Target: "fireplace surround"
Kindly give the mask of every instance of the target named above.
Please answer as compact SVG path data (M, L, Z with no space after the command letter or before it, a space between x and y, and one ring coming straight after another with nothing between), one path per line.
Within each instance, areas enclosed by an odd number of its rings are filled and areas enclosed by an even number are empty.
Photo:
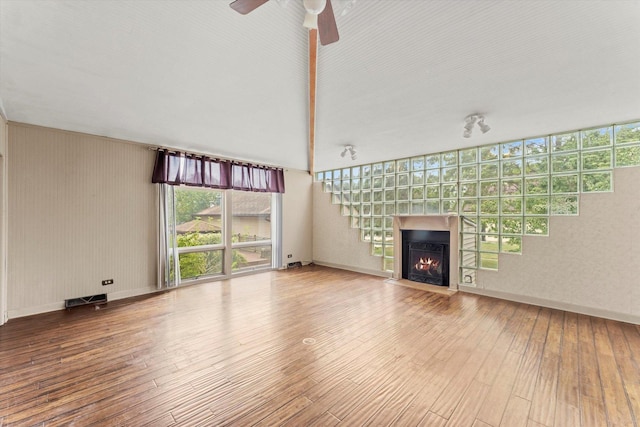
M411 230L435 232L439 232L444 231L448 232L448 244L449 254L448 265L444 266L448 277L444 279L447 283L441 283L442 287L447 287L451 290L457 290L459 281L458 262L458 248L459 224L458 217L454 215L441 215L437 216L394 216L394 241L399 243L395 245L394 260L394 270L393 279L403 280L402 269L403 259L407 260L404 252L408 249L402 244L403 230ZM445 243L436 241L441 238L442 234L432 243ZM431 233L432 237L439 233ZM426 249L436 249L431 246ZM424 260L425 264L429 260ZM422 283L429 284L427 281Z

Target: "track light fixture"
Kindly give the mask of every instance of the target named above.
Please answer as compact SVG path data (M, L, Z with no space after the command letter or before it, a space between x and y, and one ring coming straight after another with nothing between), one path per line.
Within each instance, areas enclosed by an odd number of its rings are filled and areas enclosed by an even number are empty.
M480 129L483 134L488 132L491 128L485 122L485 118L483 115L475 114L471 114L465 118L465 122L463 136L465 138L470 138L472 134L474 125L477 123Z
M355 149L352 145L346 145L344 149L341 153L341 157L345 157L347 153L349 153L352 161L357 159L357 153Z

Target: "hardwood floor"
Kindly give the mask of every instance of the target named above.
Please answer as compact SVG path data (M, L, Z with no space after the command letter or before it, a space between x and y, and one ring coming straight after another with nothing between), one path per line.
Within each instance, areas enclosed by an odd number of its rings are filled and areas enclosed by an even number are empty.
M640 419L640 326L462 293L450 297L386 283L381 278L316 266L262 274L195 286L139 298L111 302L100 308L86 307L11 320L0 328L0 425L107 425L111 426L236 425L307 425L490 426L637 426Z

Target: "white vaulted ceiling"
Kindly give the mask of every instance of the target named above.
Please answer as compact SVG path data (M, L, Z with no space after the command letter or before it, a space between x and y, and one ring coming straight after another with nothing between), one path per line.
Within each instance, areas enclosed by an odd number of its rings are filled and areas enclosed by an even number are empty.
M608 0L534 0L506 1L484 0L358 0L346 16L339 15L347 0L333 0L340 41L319 47L315 170L397 158L631 120L640 118L640 2ZM123 1L0 0L0 99L9 120L305 170L308 166L308 32L301 24L305 12L299 0L291 0L285 9L272 0L244 17L228 7L231 0ZM474 112L483 113L493 130L483 136L477 129L471 139L462 138L463 117ZM354 145L359 153L356 162L338 155L345 144Z

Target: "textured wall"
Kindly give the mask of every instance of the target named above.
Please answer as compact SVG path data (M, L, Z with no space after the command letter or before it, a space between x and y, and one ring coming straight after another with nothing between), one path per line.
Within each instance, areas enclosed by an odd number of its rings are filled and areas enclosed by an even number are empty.
M150 181L155 154L142 146L90 135L9 123L9 206L8 303L9 316L14 317L62 308L64 299L107 293L110 299L145 293L155 289L156 263L156 188ZM102 279L114 279L114 285L101 286Z
M7 320L7 277L6 258L7 254L8 230L7 212L8 204L7 156L8 152L7 148L8 144L8 125L0 110L0 326Z
M312 220L312 196L311 192L312 178L307 171L289 169L285 171L285 192L282 200L283 210L282 251L282 262L285 266L290 262L299 261L305 264L312 260L312 241L313 237ZM288 258L289 253L292 257Z
M498 272L479 270L477 277L477 287L484 290L557 302L557 307L578 308L593 308L593 314L602 311L634 316L640 319L640 188L640 168L634 167L614 170L614 193L582 194L578 217L550 217L549 237L524 236L523 240L522 255L500 254L500 267Z

